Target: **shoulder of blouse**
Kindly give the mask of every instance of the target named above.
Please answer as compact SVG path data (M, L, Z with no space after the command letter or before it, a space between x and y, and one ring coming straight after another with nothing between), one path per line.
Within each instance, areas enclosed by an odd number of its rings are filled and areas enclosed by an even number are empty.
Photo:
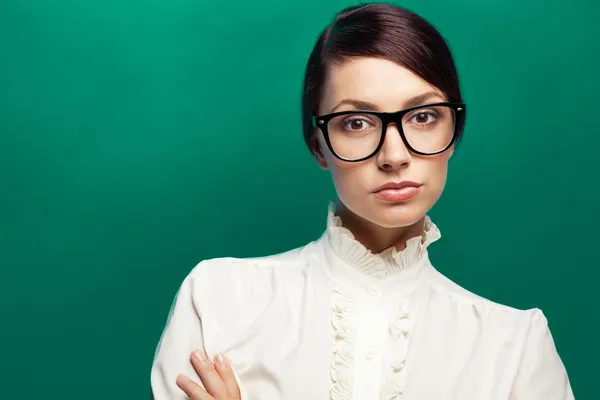
M557 351L547 318L540 308L519 309L494 302L468 291L434 269L430 282L430 301L441 301L446 307L442 312L448 312L448 306L456 313L462 324L477 320L477 326L486 325L484 330L490 339L502 341L505 349L514 348L518 367L514 379L511 399L525 399L546 400L550 399L573 400L574 398L569 378L562 360Z
M476 315L483 317L487 316L499 324L509 329L518 325L522 327L527 327L530 323L536 314L541 313L540 308L521 309L496 302L472 292L459 285L435 269L434 268L429 281L431 291L438 297L450 301L457 306L463 307L472 308Z
M263 316L266 310L285 309L281 307L286 305L289 299L302 291L303 283L306 279L308 267L315 264L311 261L315 254L314 241L304 246L277 254L262 257L246 258L225 257L208 259L198 263L184 279L176 295L176 304L187 304L185 320L200 320L204 322L202 329L205 338L219 337L224 332L243 332ZM177 306L175 306L175 312L171 311L170 316L177 313Z
M306 268L315 254L314 246L316 242L311 242L306 245L279 253L265 256L240 258L232 257L223 257L208 259L201 261L191 270L186 279L197 281L208 279L231 278L235 277L247 279L257 278L274 273L274 269L278 272L294 272Z
M238 301L249 306L253 306L252 301L272 296L274 291L298 282L313 263L312 261L317 253L315 243L310 241L307 245L280 253L261 257L243 258L226 257L207 259L198 263L185 278L180 289L189 293L195 303L211 307L220 301L232 305Z

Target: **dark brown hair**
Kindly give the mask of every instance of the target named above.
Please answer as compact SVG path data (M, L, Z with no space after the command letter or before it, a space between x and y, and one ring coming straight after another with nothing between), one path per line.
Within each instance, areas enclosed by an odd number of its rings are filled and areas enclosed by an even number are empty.
M353 57L375 57L390 60L406 68L444 93L449 101L462 102L458 76L453 58L447 43L438 31L428 22L416 14L403 8L387 3L372 3L345 8L336 15L332 23L324 29L318 38L306 65L302 98L302 118L304 138L310 150L314 150L312 117L317 113L327 69L328 63L342 63ZM457 126L456 144L461 139L463 126Z

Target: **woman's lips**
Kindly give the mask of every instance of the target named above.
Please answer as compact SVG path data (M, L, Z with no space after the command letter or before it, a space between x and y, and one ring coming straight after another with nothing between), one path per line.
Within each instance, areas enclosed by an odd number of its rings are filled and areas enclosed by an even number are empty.
M404 201L410 199L418 194L420 190L420 186L405 186L400 188L385 188L374 192L375 196L380 199L388 201Z

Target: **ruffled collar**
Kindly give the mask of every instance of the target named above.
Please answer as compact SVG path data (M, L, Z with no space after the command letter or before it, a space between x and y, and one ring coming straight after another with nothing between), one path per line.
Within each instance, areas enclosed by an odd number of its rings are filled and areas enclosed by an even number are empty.
M428 259L427 247L441 237L440 231L427 215L425 218L424 229L424 236L417 236L407 240L405 249L399 251L393 246L379 253L374 254L355 238L351 231L343 226L341 218L335 214L335 206L333 202L329 204L325 239L336 256L355 269L372 278L379 279L393 276L407 269L421 264L423 260Z

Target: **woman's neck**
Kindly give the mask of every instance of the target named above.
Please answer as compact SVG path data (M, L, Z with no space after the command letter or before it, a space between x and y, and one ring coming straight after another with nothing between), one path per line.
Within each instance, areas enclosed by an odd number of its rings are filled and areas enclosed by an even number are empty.
M349 230L359 242L374 254L378 253L395 245L397 251L405 250L407 239L418 236L424 236L424 217L416 223L406 227L388 228L379 226L355 214L338 201L336 209L336 213L342 220L343 226Z

